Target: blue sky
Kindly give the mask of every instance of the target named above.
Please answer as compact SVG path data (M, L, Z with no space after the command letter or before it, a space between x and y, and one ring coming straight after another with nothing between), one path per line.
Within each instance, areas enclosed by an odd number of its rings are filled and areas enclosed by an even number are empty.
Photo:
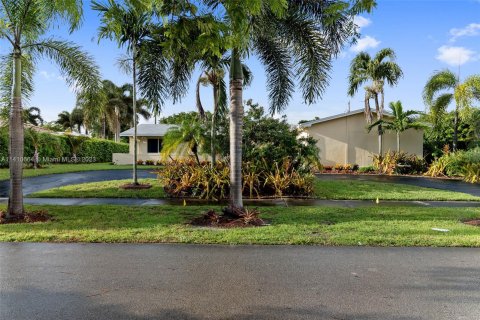
M290 122L295 123L302 119L311 119L316 116L323 117L344 112L350 100L351 110L363 107L363 94L361 90L353 99L347 96L347 79L350 62L359 50L364 50L373 55L381 48L390 47L397 53L397 61L405 73L397 87L386 89L386 102L401 100L407 109L424 110L421 93L427 78L436 70L448 68L458 72L460 66L461 78L480 71L480 0L435 1L431 0L379 0L377 9L371 14L358 17L357 21L362 35L356 46L345 49L334 62L329 86L319 103L311 105L305 105L300 93L296 93L285 112ZM103 39L99 46L96 38L99 21L96 13L90 10L89 1L85 1L85 11L84 22L81 28L69 35L63 27L52 29L51 34L74 42L80 45L93 56L100 67L102 77L111 80L120 85L129 81L129 77L121 72L116 65L116 60L124 52L113 43ZM75 96L62 79L57 68L47 61L40 61L35 78L36 90L28 105L40 107L46 121L56 120L57 114L64 110L72 110L75 104ZM247 63L254 73L253 84L244 91L244 99L251 99L267 107L268 103L268 94L266 90L264 69L257 59L251 56ZM194 85L192 81L189 92L181 102L173 105L171 101L166 101L162 115L168 115L183 111L195 110ZM211 109L211 88L204 88L201 93L204 107ZM199 74L197 71L192 78L196 80Z

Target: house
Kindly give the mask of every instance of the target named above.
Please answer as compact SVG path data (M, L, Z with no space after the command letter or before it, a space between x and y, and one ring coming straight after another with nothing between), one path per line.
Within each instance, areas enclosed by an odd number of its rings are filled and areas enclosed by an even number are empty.
M160 160L160 153L162 146L162 140L164 136L170 128L175 127L175 125L159 124L139 124L137 127L137 159L145 161L150 160L156 161ZM120 137L129 137L129 153L113 153L112 158L112 162L115 164L133 164L134 144L134 128L130 129L120 133Z
M370 133L368 131L363 108L349 112L307 122L300 124L306 134L317 140L317 146L320 150L320 160L323 165L347 164L357 164L360 166L368 166L372 164L373 160L373 155L378 153L378 135L376 129L372 129ZM423 157L423 130L408 129L400 134L400 147L401 151ZM396 133L386 131L383 136L383 151L396 150ZM385 112L383 117L387 119L392 115Z

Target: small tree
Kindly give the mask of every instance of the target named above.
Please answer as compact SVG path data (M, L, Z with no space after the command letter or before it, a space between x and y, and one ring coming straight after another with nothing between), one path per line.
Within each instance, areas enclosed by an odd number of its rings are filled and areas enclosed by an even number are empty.
M422 113L412 110L404 112L403 107L401 101L396 102L391 102L389 106L392 112L393 119L389 120L385 119L380 119L368 126L368 130L369 132L375 127L381 126L387 130L396 132L397 152L400 152L400 134L405 131L409 129L424 129L428 127L426 124L420 122L412 116L416 115L420 115Z

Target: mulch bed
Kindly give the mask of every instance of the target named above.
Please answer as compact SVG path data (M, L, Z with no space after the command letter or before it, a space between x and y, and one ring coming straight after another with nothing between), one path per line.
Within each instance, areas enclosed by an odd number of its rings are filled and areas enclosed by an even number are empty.
M153 186L150 184L140 184L128 183L130 184L125 184L120 186L121 189L130 190L136 190L149 189Z
M189 225L207 227L230 228L235 228L256 227L269 225L264 222L265 221L258 217L259 213L257 210L253 210L245 209L241 210L237 209L225 208L220 215L212 209L204 213L199 217L194 218L188 223Z
M51 216L49 215L48 215L47 211L34 211L30 212L26 212L9 219L6 219L6 213L4 212L0 212L0 224L22 223L26 223L45 222L53 220Z
M462 221L464 224L480 227L480 219L469 219L471 220L466 220Z

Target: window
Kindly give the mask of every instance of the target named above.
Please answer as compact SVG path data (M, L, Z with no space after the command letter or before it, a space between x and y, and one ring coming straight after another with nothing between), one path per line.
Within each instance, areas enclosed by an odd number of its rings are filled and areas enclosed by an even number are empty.
M147 142L147 152L150 153L159 153L161 149L161 140L159 139L148 139Z

